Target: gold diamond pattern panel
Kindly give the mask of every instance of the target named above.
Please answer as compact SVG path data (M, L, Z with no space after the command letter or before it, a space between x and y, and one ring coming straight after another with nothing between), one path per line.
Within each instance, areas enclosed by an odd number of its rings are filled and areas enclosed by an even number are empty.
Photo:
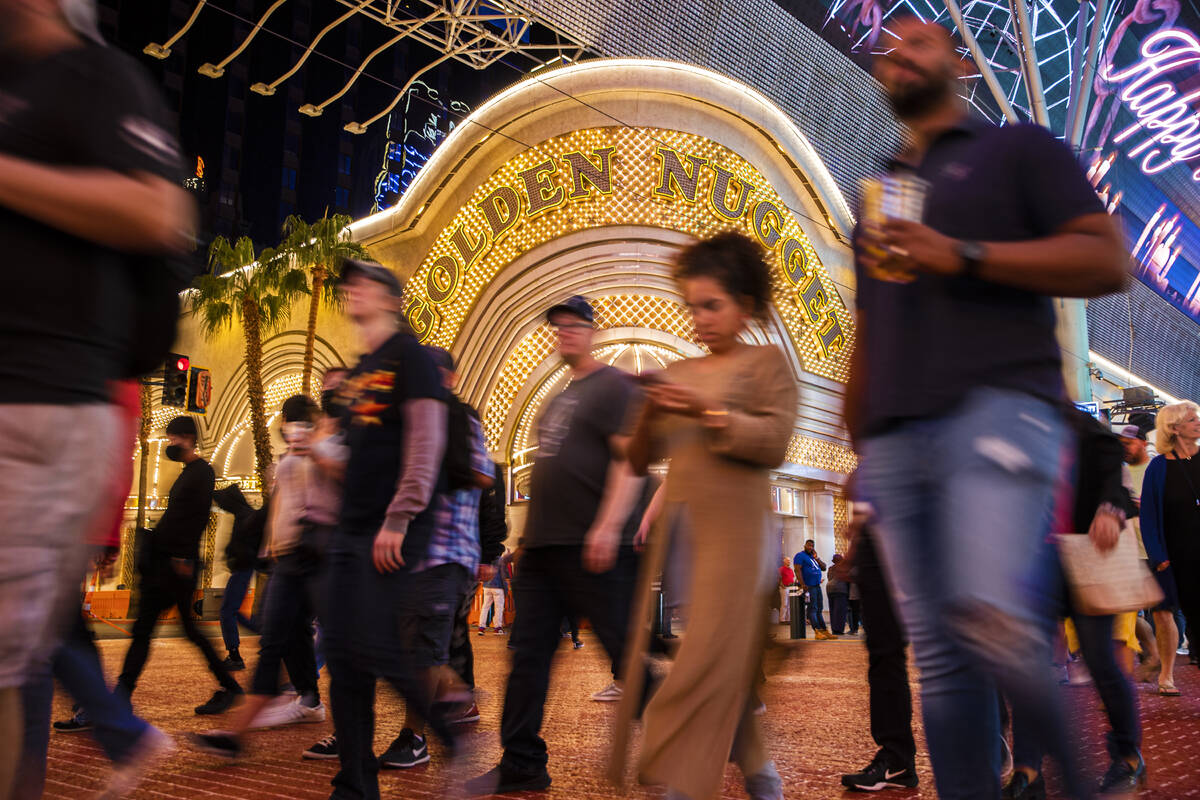
M757 210L769 202L779 212L777 220L770 214L773 278L775 304L806 370L844 383L853 342L853 322L797 218L754 166L726 147L696 134L652 128L607 127L576 131L544 142L504 163L475 192L440 235L408 284L408 314L423 341L450 349L484 286L525 252L570 233L618 225L657 227L703 238L731 228L755 237ZM578 175L565 156L572 154L577 165L582 157L599 171L607 153L611 159L610 180L599 179L599 187ZM668 179L660 187L659 176L671 156L685 168L684 183L694 183L694 194ZM790 256L790 278L782 255L789 240L796 240ZM529 214L530 204L537 203L536 214Z
M857 457L850 449L825 440L794 435L789 443L785 458L787 462L842 474L850 474L857 467Z
M499 447L505 421L515 398L534 370L553 353L556 345L556 337L547 324L543 324L526 335L508 357L495 386L485 403L483 423L489 450L496 451ZM600 328L635 327L663 331L690 342L696 342L690 315L680 304L659 297L644 295L622 295L596 298L591 300L597 314L596 324Z
M833 494L833 499L835 547L835 552L846 553L849 547L848 531L849 521L849 512L847 500L841 492Z

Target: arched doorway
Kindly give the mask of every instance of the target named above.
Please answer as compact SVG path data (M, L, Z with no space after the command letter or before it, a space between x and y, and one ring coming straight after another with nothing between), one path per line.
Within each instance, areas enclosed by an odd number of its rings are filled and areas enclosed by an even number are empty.
M423 341L452 349L463 370L462 396L480 409L491 450L513 470L512 500L521 501L521 471L532 454L531 423L545 398L562 385L562 374L543 315L548 306L573 293L592 299L599 314L598 354L638 370L644 359L661 362L700 353L669 270L673 253L693 239L733 228L755 237L772 253L775 298L769 321L750 333L756 341L779 343L788 354L803 397L787 463L778 473L777 507L786 518L789 542L815 537L830 551L845 508L836 490L855 462L838 419L855 324L846 306L852 285L848 235L852 222L846 203L803 134L772 104L748 87L697 67L658 61L604 60L580 64L518 83L482 106L446 140L396 207L353 224L354 236L407 280L407 316Z

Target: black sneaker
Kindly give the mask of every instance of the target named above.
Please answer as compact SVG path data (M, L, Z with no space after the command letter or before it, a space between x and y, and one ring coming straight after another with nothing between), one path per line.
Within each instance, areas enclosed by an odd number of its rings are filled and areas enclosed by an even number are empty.
M59 732L66 733L92 731L94 725L82 712L78 712L69 719L53 722L53 729Z
M1125 797L1137 791L1140 786L1144 786L1146 782L1146 765L1139 752L1136 766L1132 766L1123 758L1117 758L1113 761L1098 787L1099 796Z
M574 649L578 650L584 648L584 642L581 640L574 640L573 645Z
M310 747L302 753L302 758L310 760L329 760L338 758L338 751L337 738L336 733L326 737Z
M246 667L243 659L238 654L229 654L222 663L227 671L240 671L245 670Z
M501 765L480 776L466 782L465 787L469 796L482 796L524 791L538 791L547 789L551 784L551 779L544 767L539 773L529 774L515 772Z
M200 751L226 758L234 759L242 755L244 749L233 735L217 731L207 733L195 734L188 734L187 738L191 745Z
M384 768L399 769L407 769L431 761L425 738L415 734L412 729L405 728L393 742L379 760L380 766Z
M889 766L886 759L880 753L862 772L843 775L841 781L843 786L856 791L878 791L889 788L916 788L919 782L914 765L910 765L897 769Z
M224 713L241 701L243 694L242 690L234 691L223 688L216 691L209 701L202 705L195 708L195 714L200 715L214 715Z
M1002 800L1046 800L1046 791L1043 776L1039 774L1031 783L1025 772L1015 771L1008 784L1002 789L1001 796Z

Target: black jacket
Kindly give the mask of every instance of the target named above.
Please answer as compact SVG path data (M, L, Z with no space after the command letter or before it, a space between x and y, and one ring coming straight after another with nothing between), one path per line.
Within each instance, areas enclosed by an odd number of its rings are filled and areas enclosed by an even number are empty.
M1072 408L1068 413L1068 421L1076 438L1075 485L1073 515L1075 533L1087 533L1099 506L1107 502L1131 516L1135 513L1131 497L1122 480L1124 450L1119 438L1089 414Z
M498 464L494 464L494 482L492 487L483 490L479 506L479 533L481 548L481 563L490 564L504 552L504 546L508 536L508 528L505 515L505 499L506 491L503 468Z
M154 529L150 539L151 549L155 555L194 560L199 559L199 545L209 521L216 475L211 466L201 458L186 465L169 491L168 506Z
M223 489L213 493L213 501L218 507L234 516L234 524L230 539L225 550L226 564L232 573L254 568L257 564L262 544L268 512L267 502L261 509L255 509L249 505L237 484L233 484Z

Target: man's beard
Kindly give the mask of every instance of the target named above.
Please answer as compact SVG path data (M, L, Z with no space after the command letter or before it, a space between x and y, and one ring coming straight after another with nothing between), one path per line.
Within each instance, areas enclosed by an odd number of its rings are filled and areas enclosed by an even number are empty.
M951 90L949 82L930 77L918 85L910 85L889 94L889 99L894 111L900 119L907 120L920 118L944 103Z

